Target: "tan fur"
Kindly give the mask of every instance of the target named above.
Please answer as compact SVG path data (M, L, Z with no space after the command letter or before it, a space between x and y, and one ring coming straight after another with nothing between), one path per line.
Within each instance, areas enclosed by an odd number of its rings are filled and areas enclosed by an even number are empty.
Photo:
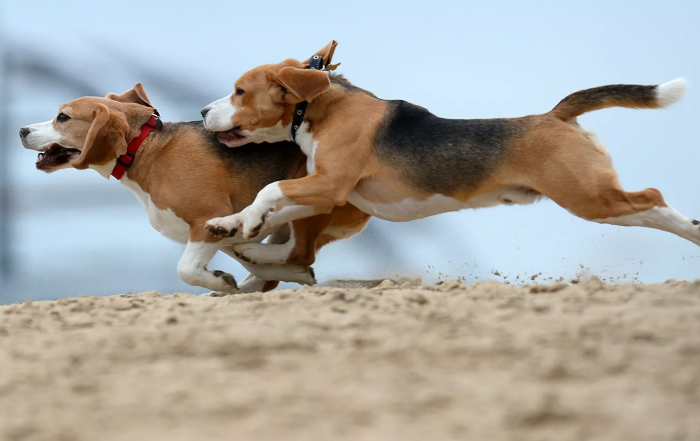
M342 145L343 154L330 150L318 151L315 158L316 164L316 173L303 178L281 182L280 187L286 197L301 205L342 205L347 202L342 195L346 195L366 178L376 176L387 170L385 166L373 161L374 150L373 146L375 134L385 115L386 104L363 94L346 95L342 89L335 87L318 97L307 113L306 119L309 124L309 128L320 145ZM396 181L386 180L388 185ZM335 105L342 100L342 106Z
M299 69L287 67L280 70L276 75L276 81L289 92L290 97L285 96L285 101L291 104L303 101L310 101L329 90L331 85L327 73L317 70Z
M576 124L567 123L552 115L546 114L522 118L528 130L518 141L510 146L507 162L482 187L507 186L521 186L530 188L548 197L576 215L589 220L616 217L647 210L656 206L666 206L660 192L653 188L637 192L625 192L621 187L607 151Z
M336 207L327 215L319 215L308 218L308 222L302 224L297 221L294 222L296 246L286 263L297 265L312 265L315 261L316 253L324 246L334 241L352 236L363 229L371 217L350 204ZM342 237L335 236L325 233L333 231L347 231L346 235Z

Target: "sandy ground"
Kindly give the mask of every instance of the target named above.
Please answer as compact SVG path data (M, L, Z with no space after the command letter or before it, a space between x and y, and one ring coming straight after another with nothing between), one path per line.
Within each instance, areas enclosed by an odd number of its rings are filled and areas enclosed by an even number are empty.
M700 440L700 282L607 286L596 280L574 285L519 287L489 281L468 287L456 281L432 286L399 285L386 280L374 288L329 287L216 298L183 294L163 295L154 292L102 298L77 298L0 306L0 440L25 440L373 440Z

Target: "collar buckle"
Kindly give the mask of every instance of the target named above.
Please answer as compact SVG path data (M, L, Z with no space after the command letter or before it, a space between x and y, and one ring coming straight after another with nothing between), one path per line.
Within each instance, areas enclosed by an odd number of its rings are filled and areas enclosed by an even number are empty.
M128 168L131 166L135 158L135 154L131 152L127 151L124 155L122 155L118 158L117 159L117 163L122 165L123 167Z
M158 113L156 112L151 115L148 120L146 124L151 127L155 128L157 130L162 130L163 124L162 120L160 118Z

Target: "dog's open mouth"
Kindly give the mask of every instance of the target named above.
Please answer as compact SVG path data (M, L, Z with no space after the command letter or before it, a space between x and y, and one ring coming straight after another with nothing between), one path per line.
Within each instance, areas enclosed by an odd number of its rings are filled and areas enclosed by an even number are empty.
M45 151L39 153L35 165L38 170L45 170L57 167L65 164L72 159L77 159L81 153L80 150L72 148L66 148L56 143L54 143Z
M241 133L241 127L234 127L233 129L226 131L221 132L217 132L217 137L219 141L225 144L234 143L239 143L247 137Z

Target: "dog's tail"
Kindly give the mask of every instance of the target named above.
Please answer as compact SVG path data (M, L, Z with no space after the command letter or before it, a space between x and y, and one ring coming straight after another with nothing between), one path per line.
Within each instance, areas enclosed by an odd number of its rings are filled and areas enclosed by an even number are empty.
M568 121L584 113L609 107L644 108L662 108L670 106L682 97L686 88L686 79L676 79L664 84L652 86L636 85L610 85L588 89L576 92L566 97L553 108L549 113L564 121Z

